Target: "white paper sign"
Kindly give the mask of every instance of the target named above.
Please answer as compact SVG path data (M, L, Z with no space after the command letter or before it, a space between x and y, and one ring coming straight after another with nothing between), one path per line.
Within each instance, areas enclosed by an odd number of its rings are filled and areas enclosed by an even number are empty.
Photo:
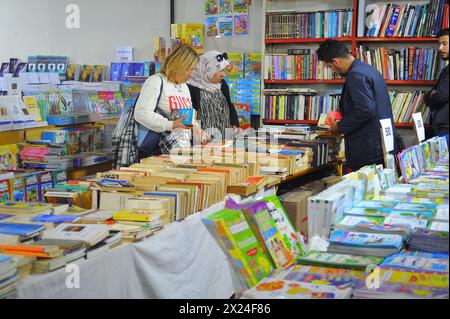
M425 132L422 115L421 112L419 112L412 114L412 115L414 122L415 129L419 143L425 140Z
M57 85L61 84L60 78L59 77L59 73L49 73L49 79L51 84L57 84Z
M116 61L119 62L125 62L123 61L129 62L133 61L133 48L131 47L123 47L117 46L116 49Z
M380 121L382 129L382 138L384 142L385 152L387 154L392 151L394 150L394 137L393 132L392 123L391 119L382 119Z

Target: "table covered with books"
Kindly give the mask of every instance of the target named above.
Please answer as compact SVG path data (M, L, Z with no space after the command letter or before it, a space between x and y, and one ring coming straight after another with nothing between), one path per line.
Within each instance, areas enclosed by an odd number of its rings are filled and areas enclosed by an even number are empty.
M160 231L140 242L122 245L107 252L91 259L86 259L76 263L79 267L79 289L75 285L69 276L74 272L66 272L66 267L47 274L39 274L27 276L17 288L17 298L24 298L135 298L230 298L234 292L232 276L229 265L225 256L200 222L201 212L189 217L184 221L167 225Z

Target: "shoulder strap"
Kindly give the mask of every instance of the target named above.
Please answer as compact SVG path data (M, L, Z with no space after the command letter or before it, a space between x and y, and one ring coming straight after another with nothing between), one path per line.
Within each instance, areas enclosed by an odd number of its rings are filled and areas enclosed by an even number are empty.
M155 112L156 111L161 115L165 117L164 112L160 109L159 104L163 89L163 80L161 76L159 74L158 76L160 77L161 81L160 90L157 100L155 108Z

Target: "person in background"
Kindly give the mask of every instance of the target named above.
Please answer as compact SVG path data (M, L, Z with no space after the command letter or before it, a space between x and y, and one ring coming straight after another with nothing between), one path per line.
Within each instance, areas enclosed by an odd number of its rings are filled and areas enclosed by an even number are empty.
M186 45L182 45L173 50L165 59L160 72L148 78L141 89L140 95L136 103L134 117L137 122L143 127L149 130L159 133L163 133L159 142L155 150L150 150L139 147L139 158L167 152L172 145L167 146L164 139L165 133L171 132L177 130L188 129L183 123L184 117L180 117L176 119L172 119L172 112L180 108L192 108L192 102L189 90L186 84L194 71L198 62L199 58L197 54L193 49ZM142 130L140 128L138 136L138 146L142 145L146 133L141 134Z
M381 74L373 67L353 57L344 43L334 40L328 40L320 44L318 51L318 58L334 71L345 77L345 82L342 90L339 108L343 118L338 122L331 120L330 131L335 134L340 133L344 134L345 146L346 165L350 170L354 171L366 165L384 163L384 156L382 147L380 127L381 128L380 120L390 118L392 122L393 133L395 137L392 108L386 84Z
M201 55L196 69L187 84L190 92L194 109L199 113L197 117L201 122L201 128L209 133L216 129L216 133L220 132L222 141L226 136L226 129L231 127L235 129L239 127L239 120L234 106L231 101L228 85L224 79L226 76L226 70L230 65L227 54L216 51L209 51ZM217 139L218 135L213 137Z
M436 83L432 88L425 96L425 103L430 107L431 113L431 122L434 132L438 136L445 136L447 140L447 145L449 142L449 67L448 63L449 57L449 29L447 28L440 31L437 35L439 42L439 52L442 59L447 62L446 66L441 72Z

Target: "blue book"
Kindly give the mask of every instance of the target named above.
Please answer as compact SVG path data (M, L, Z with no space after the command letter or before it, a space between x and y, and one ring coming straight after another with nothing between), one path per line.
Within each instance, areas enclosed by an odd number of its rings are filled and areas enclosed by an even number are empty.
M393 36L395 27L397 22L400 11L400 6L394 4L395 8L394 7L393 13L389 22L389 24L385 34L386 37L390 37Z
M419 57L420 49L416 49L415 51L413 63L414 67L413 73L412 80L417 80L418 75Z
M438 33L440 29L442 22L442 20L443 14L437 14L437 20L434 26L434 35ZM444 0L439 0L439 3L437 12L440 13L442 12L442 8L444 4Z
M117 62L113 62L112 64L111 62L110 77L110 81L119 81L121 80L122 64L122 63Z
M0 221L6 219L13 217L15 215L1 214L0 215Z
M421 75L420 79L422 80L426 80L426 73L425 75L427 59L428 51L430 50L426 49L422 49L424 50L422 58L422 64Z
M125 62L127 63L122 63L121 73L121 77L124 76L128 76L132 75L132 63Z
M315 13L313 13L310 15L311 27L311 38L315 38L316 36L315 37L316 32L316 28Z
M403 255L394 255L386 258L380 265L380 266L388 268L397 269L409 270L416 271L422 271L442 273L449 273L448 259L436 258L426 258L417 256Z
M352 13L353 15L352 11L348 11L347 14L347 28L346 32L347 34L345 35L350 36L351 34L351 29Z
M0 233L3 234L11 235L24 236L29 236L34 234L44 229L44 225L32 225L24 224L4 223L0 223Z
M431 78L433 63L432 63L433 58L433 54L434 50L430 49L429 51L428 49L427 60L427 67L426 80L432 80Z
M11 260L11 256L0 254L0 263L4 263L9 261Z
M43 214L37 216L32 219L33 222L52 223L69 223L76 222L79 218L79 216L73 216L59 215L47 214Z
M185 117L183 121L183 124L186 126L192 126L195 119L195 113L196 115L195 109L191 108L187 108L189 109L180 109L172 110L171 113L171 119L174 120L181 117Z
M421 7L421 5L417 5L415 9L414 15L413 22L409 35L411 37L415 36L415 31L419 15L420 15Z
M447 254L441 253L437 253L418 251L401 251L397 254L400 255L409 256L413 256L425 258L432 258L449 259L449 255Z
M145 74L145 63L132 63L132 76L144 76Z
M401 236L397 235L379 234L371 233L349 232L336 230L332 232L330 237L329 242L335 245L349 246L354 247L383 248L399 248L402 246L403 240Z
M282 75L282 79L285 80L287 79L287 56L283 56L283 66Z

